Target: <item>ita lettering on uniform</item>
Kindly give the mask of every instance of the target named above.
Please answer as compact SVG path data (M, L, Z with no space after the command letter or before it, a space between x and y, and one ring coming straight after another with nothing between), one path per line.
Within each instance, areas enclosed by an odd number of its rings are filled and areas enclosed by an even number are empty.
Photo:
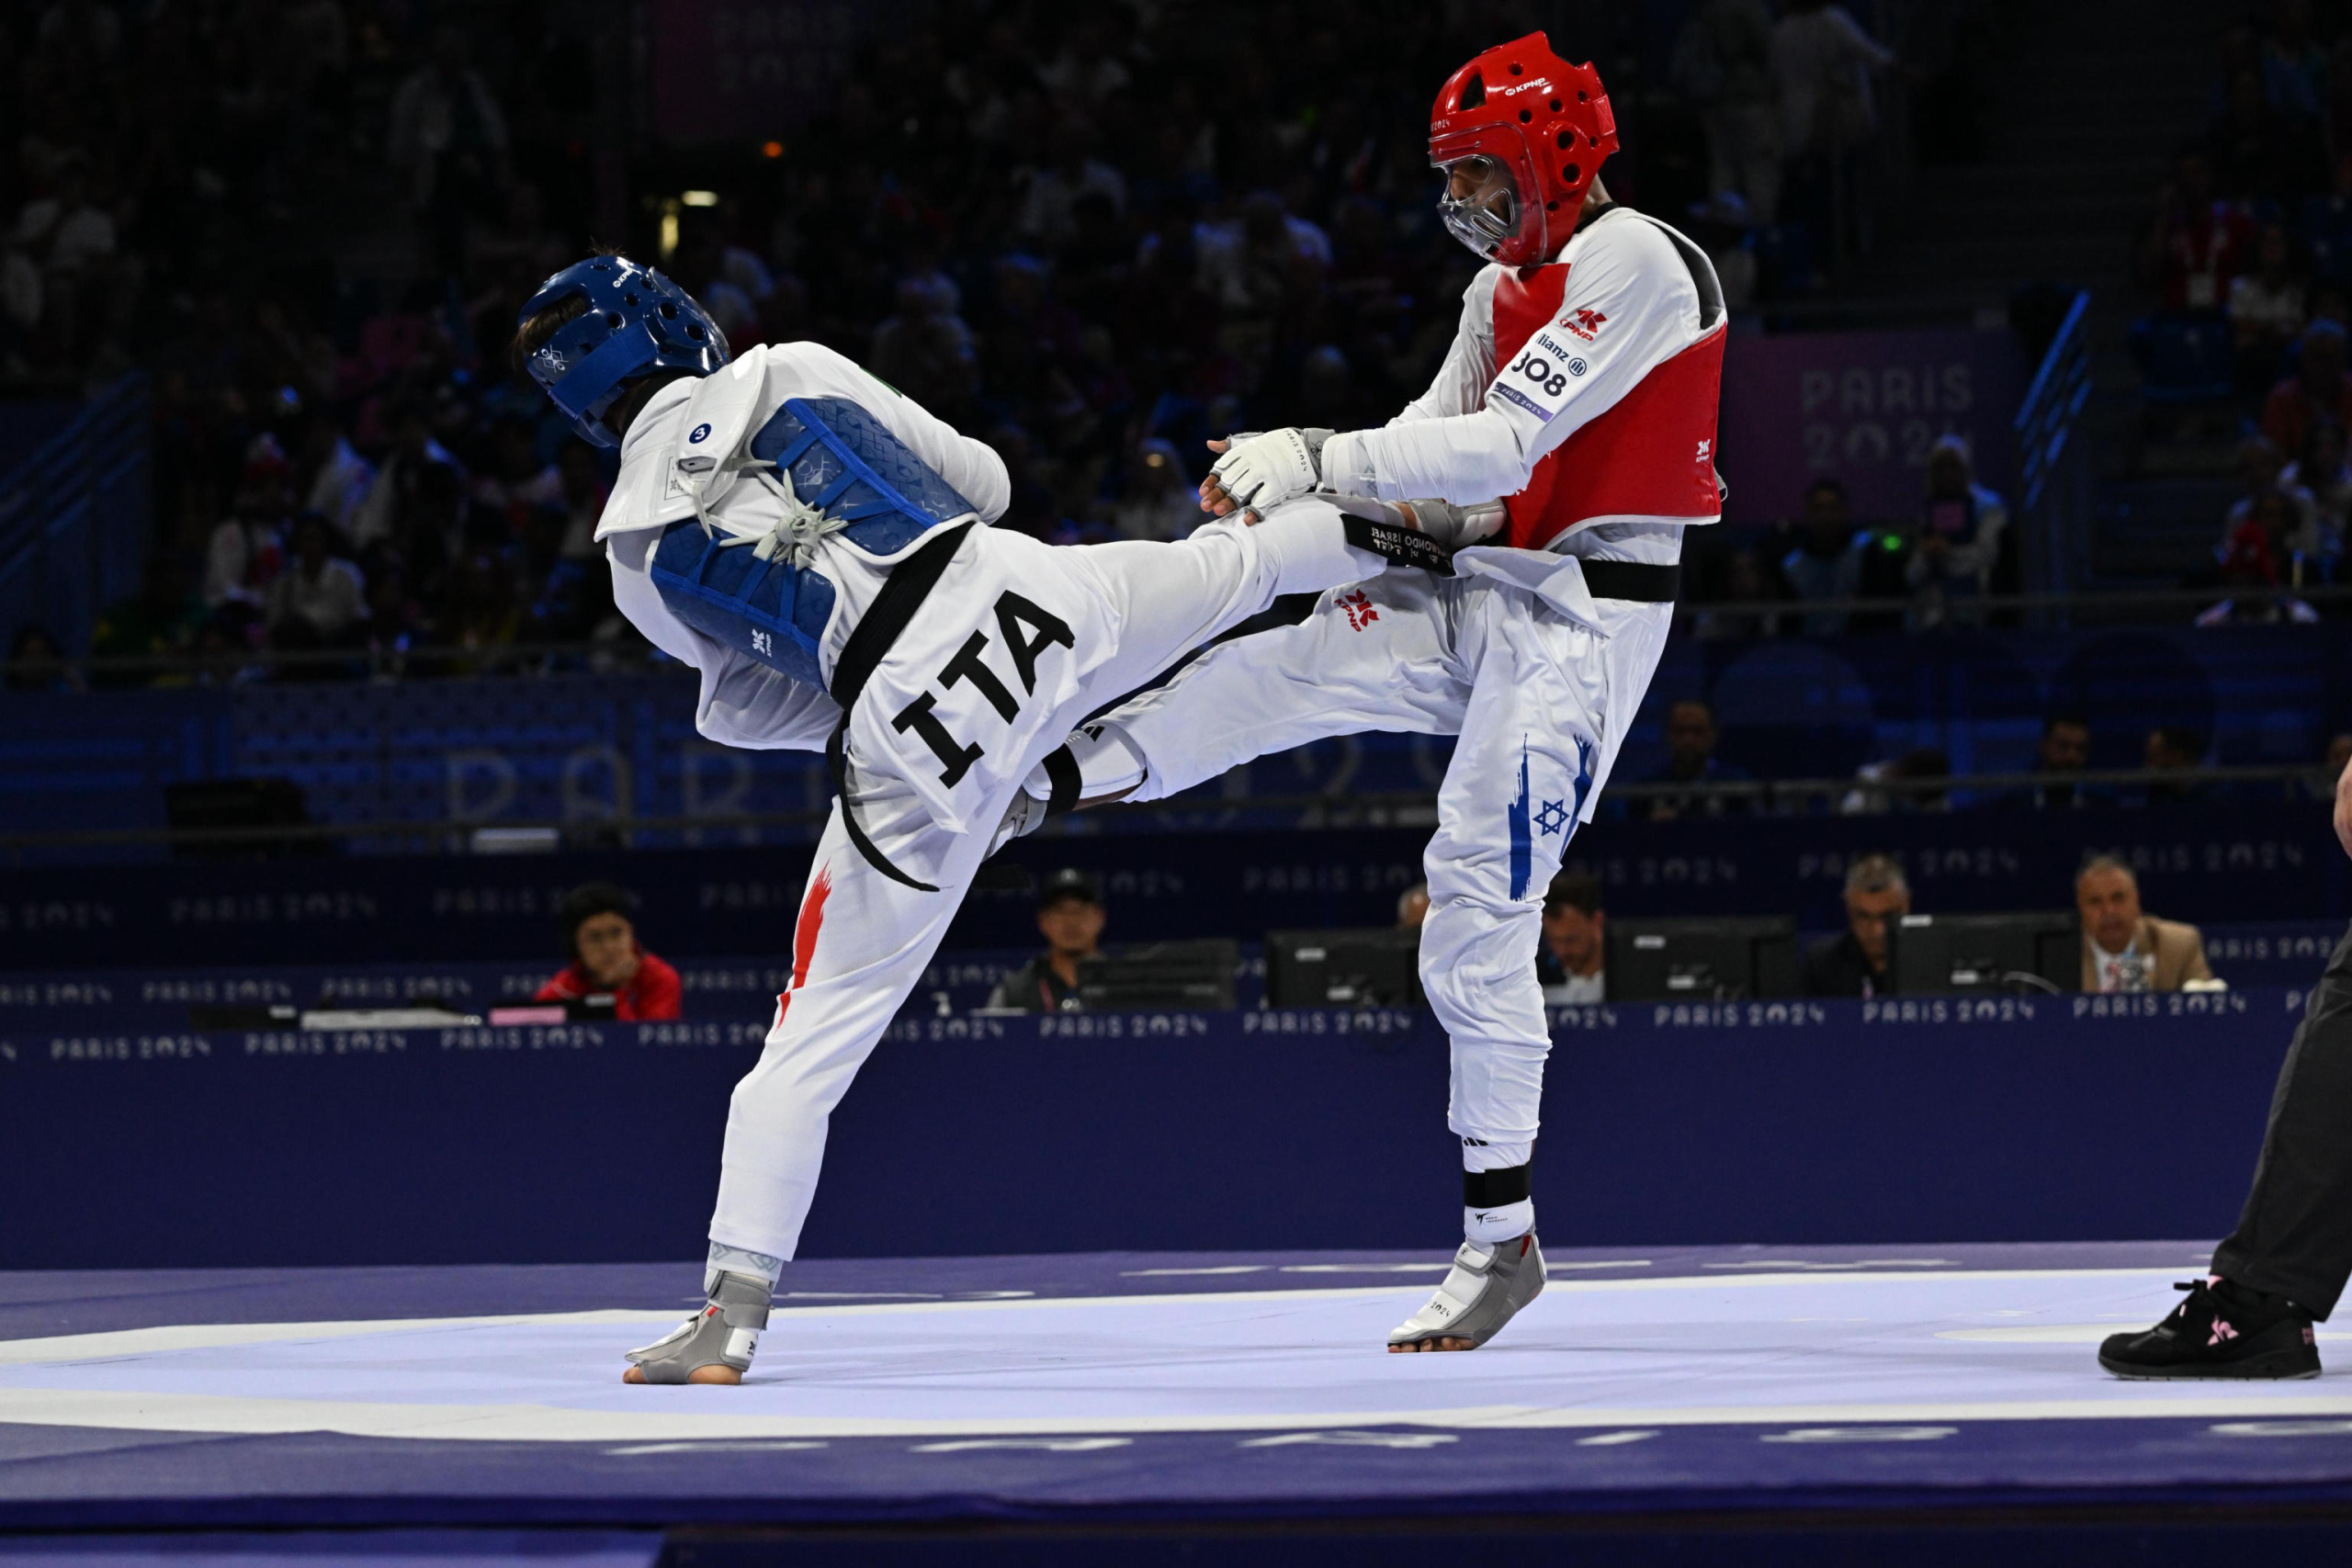
M1064 620L1017 592L1009 590L999 596L993 610L999 633L1010 653L1024 695L1035 693L1039 658L1050 647L1075 648L1074 633ZM937 697L925 691L893 717L892 728L901 734L911 729L933 752L943 763L942 782L952 789L987 751L983 743L961 743L935 711ZM992 640L986 631L975 629L933 679L943 692L968 682L1008 725L1019 716L1020 702L985 657Z

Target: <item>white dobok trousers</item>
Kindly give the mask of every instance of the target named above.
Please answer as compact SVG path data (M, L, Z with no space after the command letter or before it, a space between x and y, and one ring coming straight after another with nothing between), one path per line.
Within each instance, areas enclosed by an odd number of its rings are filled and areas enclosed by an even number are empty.
M1091 711L1155 676L1184 653L1286 593L1316 591L1381 571L1382 560L1341 543L1338 512L1311 498L1274 509L1259 527L1210 526L1180 542L1127 541L1072 549L989 528L975 530L868 686L853 716L847 765L857 819L880 853L908 876L936 887L925 892L884 875L850 841L839 800L823 831L792 937L792 976L758 1064L732 1091L712 1241L784 1259L793 1257L816 1187L831 1113L929 962L1024 776ZM986 748L985 757L956 768L923 739L933 719L941 739ZM966 830L940 827L938 797L944 789ZM910 694L923 705L925 722L896 727ZM1069 630L1067 644L1046 632L1039 610ZM976 656L995 679L975 674Z
M1604 637L1576 625L1525 588L1483 576L1443 578L1402 571L1326 593L1306 622L1219 644L1167 683L1105 716L1149 765L1148 780L1131 799L1161 799L1260 755L1367 729L1460 736L1439 794L1440 822L1424 856L1430 904L1420 937L1420 978L1451 1043L1450 1125L1459 1136L1495 1145L1528 1145L1535 1138L1548 1031L1534 966L1543 898L1577 821L1588 819L1657 666L1671 623L1672 604L1595 600Z

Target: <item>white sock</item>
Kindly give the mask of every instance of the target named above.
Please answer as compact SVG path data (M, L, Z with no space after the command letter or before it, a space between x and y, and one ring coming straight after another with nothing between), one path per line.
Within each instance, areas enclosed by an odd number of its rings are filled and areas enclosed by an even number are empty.
M772 1289L779 1280L784 1260L771 1255L729 1246L714 1241L710 1243L706 1272L706 1292L716 1290L718 1275L722 1272L762 1278Z

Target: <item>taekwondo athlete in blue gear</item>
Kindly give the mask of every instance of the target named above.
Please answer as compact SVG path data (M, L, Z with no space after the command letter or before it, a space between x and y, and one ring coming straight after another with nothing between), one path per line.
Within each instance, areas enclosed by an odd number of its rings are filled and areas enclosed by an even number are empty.
M763 933L792 959L761 1060L732 1093L703 1310L666 1338L631 1353L627 1382L738 1383L749 1368L783 1262L793 1255L817 1179L831 1112L926 964L1026 777L1081 719L1283 593L1317 591L1377 574L1387 562L1347 542L1348 524L1329 501L1308 497L1270 510L1256 526L1213 523L1185 540L1059 547L990 527L1011 495L1002 460L836 353L808 342L760 346L736 357L698 304L658 273L618 256L596 256L555 274L524 308L515 348L530 372L586 439L621 449L621 470L596 532L612 563L616 604L650 641L699 671L698 732L728 745L826 751L839 791L792 929ZM1076 774L1050 792L1055 808L1076 805Z

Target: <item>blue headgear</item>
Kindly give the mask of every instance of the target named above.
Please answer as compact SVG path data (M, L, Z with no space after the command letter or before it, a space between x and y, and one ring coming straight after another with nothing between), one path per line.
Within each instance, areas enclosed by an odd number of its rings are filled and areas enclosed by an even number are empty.
M527 370L588 442L606 448L617 444L602 417L622 394L625 382L655 367L674 367L700 377L709 375L727 363L731 355L722 332L695 299L658 272L620 256L594 256L551 275L522 309L517 324L572 296L585 298L588 310L563 324L527 358Z

